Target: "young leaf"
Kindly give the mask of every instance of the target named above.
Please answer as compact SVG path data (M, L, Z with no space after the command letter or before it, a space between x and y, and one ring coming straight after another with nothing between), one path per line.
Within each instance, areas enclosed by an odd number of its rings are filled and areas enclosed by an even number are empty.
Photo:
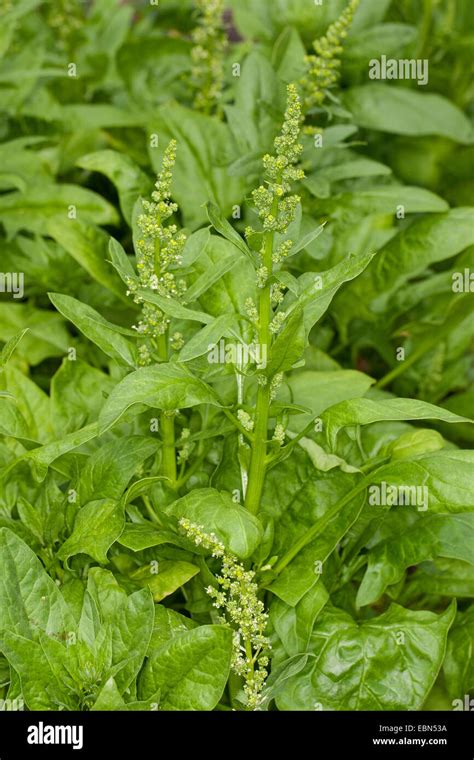
M159 689L161 695L160 702L160 710L212 710L220 700L229 674L232 651L232 629L223 626L203 625L173 638L155 651L147 663L140 678L139 694L141 699L146 699Z

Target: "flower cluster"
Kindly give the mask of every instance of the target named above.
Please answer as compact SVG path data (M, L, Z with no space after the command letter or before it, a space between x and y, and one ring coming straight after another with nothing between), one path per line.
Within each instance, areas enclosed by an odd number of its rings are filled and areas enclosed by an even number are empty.
M324 36L313 43L316 55L306 56L307 74L300 82L303 93L304 110L307 111L315 107L321 106L325 99L327 91L337 83L340 75L340 58L343 51L342 42L347 36L355 12L359 4L359 0L351 0L341 15L329 28Z
M303 148L299 141L300 125L302 116L300 100L295 86L290 84L287 89L288 100L281 132L274 140L275 155L266 154L263 158L266 183L253 191L252 195L264 232L275 232L284 233L294 218L296 208L301 199L296 195L287 195L291 189L291 183L304 178L304 172L296 166ZM287 241L285 249L287 253L292 243ZM280 246L279 257L284 255Z
M205 113L210 113L213 107L218 104L221 97L224 77L223 59L226 46L226 37L222 28L223 0L196 0L201 13L197 26L192 35L194 46L191 52L193 66L191 74L192 81L197 93L194 100L194 107Z
M143 297L138 293L140 289L151 290L163 297L181 298L185 289L185 282L176 278L174 272L170 270L181 263L181 255L186 239L185 234L177 229L177 224L164 224L169 217L178 210L178 205L170 200L172 172L176 156L176 141L172 139L164 153L161 171L158 175L151 201L142 200L143 213L137 218L137 224L142 234L137 243L137 263L138 279L129 278L127 282L128 294L133 295L134 301L143 305L141 319L135 328L146 341L139 349L141 364L147 364L151 359L149 343L168 329L169 319L156 305L144 301Z
M213 533L207 535L202 528L185 518L181 518L180 525L187 535L197 546L201 546L211 552L213 557L219 558L222 562L221 574L216 577L218 587L210 586L205 590L214 601L214 606L224 612L219 619L224 624L231 624L234 628L234 653L232 665L234 671L244 679L244 689L248 709L253 710L258 709L262 701L262 692L267 676L269 641L265 634L268 616L265 612L263 603L258 597L258 585L254 582L255 572L246 569L233 555L227 552L223 544Z

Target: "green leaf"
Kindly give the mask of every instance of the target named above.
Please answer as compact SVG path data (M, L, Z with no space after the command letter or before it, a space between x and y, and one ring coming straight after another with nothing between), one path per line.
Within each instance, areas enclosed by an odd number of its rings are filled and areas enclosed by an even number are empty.
M215 204L208 202L206 206L207 213L209 220L217 232L218 232L225 238L239 249L243 253L253 261L253 255L243 239L227 220L219 209Z
M28 187L25 193L17 192L11 192L0 196L0 217L10 237L22 229L44 235L46 220L56 215L61 215L68 224L68 214L74 206L77 219L81 222L96 224L117 224L118 217L114 207L97 194L88 189L73 185L63 184L59 185L51 184ZM70 219L69 223L74 225L74 219Z
M194 489L185 496L162 508L166 513L177 518L185 518L202 527L205 533L214 533L223 542L227 549L238 557L244 559L252 555L261 540L263 533L263 529L260 521L246 509L234 501L229 493L210 488Z
M84 169L99 172L107 177L116 187L118 191L121 210L127 223L131 225L133 207L137 197L148 195L151 187L151 183L147 176L128 155L112 150L101 150L81 157L76 164Z
M407 568L425 561L440 557L452 558L474 563L472 548L474 544L474 514L452 515L437 514L419 518L415 524L391 538L375 545L369 552L367 569L357 593L357 604L361 606L372 604L378 600L388 586L395 584L402 579Z
M102 445L88 459L80 474L77 485L78 503L84 506L88 501L100 499L110 499L119 500L129 481L140 465L157 451L158 443L152 439L140 436L131 436L111 441Z
M183 362L189 361L205 354L224 336L228 335L231 328L238 324L236 315L232 314L222 314L192 336L181 350L178 357L178 361Z
M187 308L171 297L165 297L145 289L139 289L138 294L145 302L157 305L164 313L177 319L195 321L207 324L212 322L212 317L204 312ZM229 271L231 261L225 261L226 268L225 271ZM210 286L209 278L206 284ZM232 267L236 261L233 259ZM195 292L199 291L196 287Z
M107 564L107 554L108 550L121 534L124 524L123 506L113 499L100 499L90 501L78 511L75 520L72 534L64 543L58 552L58 557L64 561L77 554L87 554L101 564Z
M145 565L134 571L131 575L132 580L141 585L150 589L155 602L159 602L185 584L192 578L199 573L199 568L195 565L184 561L164 560L157 563L157 572L155 572L155 565Z
M310 589L294 607L277 598L273 598L270 609L270 620L283 646L287 657L307 651L315 621L329 599L329 595L322 582L319 582Z
M268 588L283 601L292 606L296 605L304 596L320 579L326 561L357 519L362 509L365 499L364 494L355 494L353 498L333 516L329 517L332 507L328 504L314 527L320 525L317 537L311 539L284 568ZM328 515L323 523L326 511Z
M345 288L343 296L336 298L334 314L338 322L353 319L355 315L371 321L387 309L390 294L400 291L409 278L420 274L430 265L456 255L470 245L474 244L474 211L470 208L455 208L444 214L417 219L407 228L403 229L384 246L372 263L358 279Z
M183 366L170 364L161 365L141 368L127 376L117 385L107 400L100 416L100 429L104 432L118 422L127 410L132 409L135 415L143 410L143 406L168 411L175 409L189 408L201 404L221 405L211 388L195 376Z
M286 380L291 390L293 399L295 403L310 409L311 413L292 416L289 422L290 429L296 432L302 431L312 418L319 416L328 408L344 400L363 396L374 382L369 376L354 370L315 371L309 370L291 374Z
M222 626L204 625L173 638L153 653L147 662L140 679L140 699L146 699L158 690L161 692L160 710L212 710L220 700L228 678L232 653L232 629Z
M49 635L59 635L75 629L74 619L57 586L47 574L42 564L36 555L24 542L8 529L0 528L0 635L5 631L18 634L28 639L37 639L39 630Z
M363 398L356 398L341 402L330 409L324 415L327 422L326 430L331 449L335 447L337 435L341 428L352 425L366 425L385 420L415 420L436 419L449 423L468 422L467 418L462 417L442 408L420 400L405 398L396 398L379 401Z
M417 136L426 135L439 135L461 143L471 144L473 140L473 132L471 124L463 112L448 100L440 95L428 93L421 93L410 89L377 83L354 87L347 91L344 97L344 104L352 113L356 124L363 127L396 134Z
M378 469L366 478L372 483L380 483L384 481L389 485L402 486L424 486L428 497L428 510L436 512L450 512L454 513L474 511L474 496L472 486L472 470L474 462L474 452L470 450L443 449L439 451L418 456L411 460L397 460ZM453 472L457 474L453 479Z
M98 227L79 219L72 220L54 215L47 223L47 231L64 249L79 264L98 282L120 298L125 301L124 289L116 273L106 260L109 248L109 236Z
M133 331L114 325L101 316L96 310L76 299L66 295L55 293L48 293L49 297L54 306L82 332L106 354L123 365L135 367L137 363L137 351L135 346L125 335L134 336Z
M287 679L276 700L279 710L420 710L438 674L444 656L447 634L455 614L455 606L451 605L443 614L437 615L431 612L406 610L394 604L383 615L358 624L346 613L336 609L324 611L316 622L308 651L311 655L304 669L297 676Z
M306 272L298 278L298 299L288 295L283 302L282 308L286 308L288 313L287 300L290 304L290 310L296 309L298 305L304 308L304 321L307 334L314 325L327 310L334 296L343 284L357 277L368 265L375 254L370 252L357 255L350 255L331 269L324 272Z
M472 657L472 653L474 646L474 605L471 604L465 612L459 612L448 636L448 642L445 660L443 666L444 676L450 698L461 700L461 706L457 705L458 709L464 709L464 696L474 694L474 661ZM452 708L456 709L454 703Z
M8 340L0 352L0 372L2 371L10 359L19 343L28 331L28 328L25 328Z
M154 624L154 603L147 588L133 593L128 596L118 583L111 572L96 567L89 571L87 593L95 603L99 614L97 634L102 626L108 627L112 645L112 664L120 666L115 675L115 681L121 695L133 683L143 664L149 646Z
M168 607L159 604L155 606L155 623L149 650L150 654L174 637L178 636L182 633L197 627L198 623Z
M340 213L340 208L344 209L344 214L348 213L358 219L364 214L385 214L396 215L399 206L403 206L405 214L449 211L449 207L446 201L437 195L423 188L398 185L392 185L368 189L358 190L352 193L345 193L320 202L320 213ZM323 173L323 178L328 176Z
M303 310L298 306L291 311L291 312L274 342L271 349L271 358L265 369L265 373L268 377L272 377L276 374L291 369L294 363L300 359L304 349L305 341L305 332L303 318Z
M17 356L33 367L50 357L63 357L67 352L70 342L70 336L67 330L62 317L57 313L43 309L37 309L25 304L0 303L0 339L5 342L15 336L19 331L28 330L23 339L17 346Z

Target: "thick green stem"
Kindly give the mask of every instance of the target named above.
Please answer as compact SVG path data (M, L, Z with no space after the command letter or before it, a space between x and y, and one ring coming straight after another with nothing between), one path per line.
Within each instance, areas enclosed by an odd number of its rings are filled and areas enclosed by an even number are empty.
M164 475L174 484L177 478L174 419L165 412L160 412L160 428L162 440L162 466ZM168 336L167 331L158 336L157 345L159 358L164 361L168 361Z
M266 470L267 436L269 409L269 385L258 387L255 430L249 472L248 484L245 502L245 506L254 514L258 512L263 488Z
M267 383L258 387L256 407L254 437L249 471L248 484L245 501L245 506L254 514L258 513L265 478L267 462L267 438L270 400L270 392L269 379L265 378ZM272 315L271 296L271 286L268 280L261 292L259 302L259 324L258 337L261 351L266 350L267 362L270 358L271 339L270 324ZM263 255L263 264L266 268L269 278L272 272L272 263L274 232L268 232L265 236L265 245ZM278 199L276 198L273 204L272 212L275 217L278 210Z

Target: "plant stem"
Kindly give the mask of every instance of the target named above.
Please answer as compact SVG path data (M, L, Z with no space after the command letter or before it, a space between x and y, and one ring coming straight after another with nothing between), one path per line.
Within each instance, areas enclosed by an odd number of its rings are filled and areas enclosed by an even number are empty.
M270 389L269 378L265 378L267 384L258 386L256 408L254 438L252 445L252 451L249 470L248 486L244 505L254 514L258 513L265 478L267 462L267 437L270 401ZM268 273L268 279L260 294L259 305L259 322L258 337L261 351L265 345L268 358L270 353L271 343L270 321L272 315L271 296L271 286L269 281L273 265L272 261L274 232L266 232L263 255L263 264L266 268ZM276 216L278 209L278 198L275 198L272 205L272 215Z
M160 427L163 445L162 448L162 463L164 475L170 480L173 485L176 482L177 476L175 441L174 419L165 412L160 412ZM168 361L168 330L158 336L157 342L158 354L161 360Z

